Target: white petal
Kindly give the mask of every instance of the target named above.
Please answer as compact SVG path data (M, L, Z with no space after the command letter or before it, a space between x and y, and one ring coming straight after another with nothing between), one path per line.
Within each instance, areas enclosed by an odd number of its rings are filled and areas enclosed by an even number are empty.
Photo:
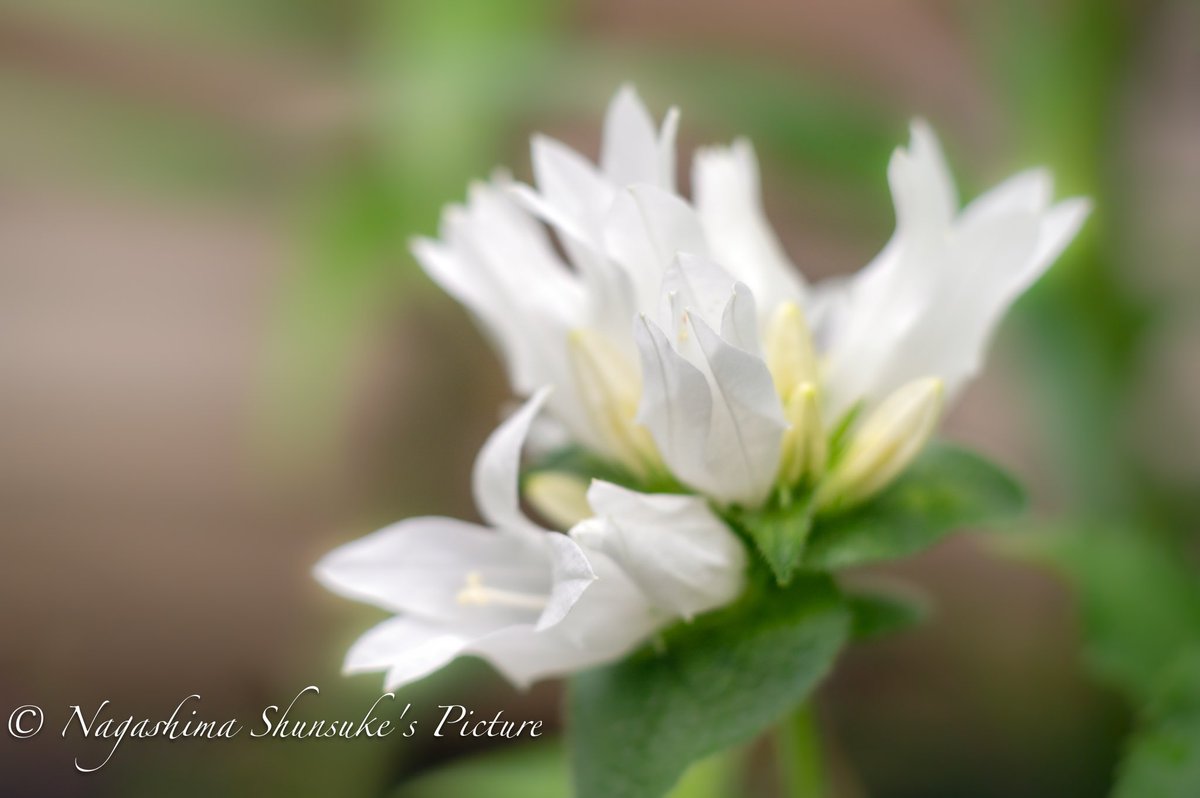
M751 143L740 138L729 147L714 147L697 152L693 164L693 181L696 207L714 256L739 280L746 283L761 303L763 312L768 314L776 304L785 301L803 303L805 292L804 280L787 257L770 227L762 207L758 163Z
M559 623L596 579L596 575L588 559L577 543L564 534L546 533L544 540L550 552L552 587L546 607L538 619L536 629L542 631Z
M536 183L540 193L549 205L587 231L594 229L596 222L613 200L614 188L586 159L562 143L545 136L537 135L532 140L532 163Z
M769 371L764 361L725 341L701 319L690 317L690 323L704 356L711 384L714 412L705 454L708 467L719 485L710 494L719 501L750 506L758 504L770 490L778 467L781 441L786 425L781 404Z
M680 116L678 108L673 107L668 110L661 127L658 142L658 154L660 163L661 177L657 185L670 192L676 192L676 156L675 145Z
M353 644L347 654L343 668L344 673L351 674L386 670L385 690L391 690L424 677L446 665L462 652L468 641L464 638L434 626L404 617L397 617L385 621L369 630Z
M1062 252L1075 237L1090 214L1092 207L1089 200L1082 198L1072 198L1058 203L1042 216L1042 222L1037 246L1034 253L1031 274L1027 276L1027 284L1032 284Z
M633 87L627 84L621 87L609 105L604 124L601 164L605 174L617 187L636 183L648 183L660 185L663 179L661 153L658 135L652 118Z
M590 327L600 331L618 343L628 341L628 322L638 307L634 284L629 272L621 265L610 259L604 250L603 231L599 223L591 224L581 219L573 218L527 186L517 185L510 190L520 204L555 229L559 240L577 271L585 294L584 307L575 312L571 328Z
M648 184L638 184L629 187L618 195L606 220L604 230L606 252L626 270L635 289L639 310L652 313L658 309L662 277L679 252L706 255L708 250L699 221L691 207L680 197Z
M953 181L938 140L927 123L919 119L912 122L909 149L900 148L895 151L889 164L888 172L897 218L897 227L913 235L934 234L949 224L957 209L957 201Z
M659 321L663 328L671 332L673 341L678 345L681 335L686 336L684 312L697 313L712 325L719 325L723 313L733 294L734 279L714 261L704 256L686 253L677 254L662 278Z
M965 274L960 284L948 281L938 313L914 331L909 349L919 353L923 345L929 353L893 380L901 383L919 375L918 370L944 378L951 396L982 367L987 347L996 328L1012 303L1039 278L1077 233L1090 209L1085 200L1067 200L1040 214L1016 213L1005 216L997 213L987 224L977 223L971 241L964 241L959 252L952 255Z
M748 287L742 283L735 283L733 290L733 297L728 301L721 318L721 337L725 340L753 357L763 358L762 342L759 330L759 323L756 298Z
M875 394L890 393L911 380L924 376L935 376L944 380L948 396L953 397L965 382L981 368L990 335L1009 305L1030 283L1036 275L1030 271L1037 243L1039 227L1038 219L1028 213L996 218L977 230L949 255L962 274L956 279L945 279L933 306L897 345L897 351L877 380L874 389Z
M712 400L709 386L704 374L674 350L659 327L642 316L634 324L634 336L639 349L642 372L643 392L637 418L650 432L664 460L674 475L684 482L702 491L710 486L711 480L706 466L704 453L712 412Z
M970 225L976 218L985 218L996 214L1021 211L1028 212L1041 212L1047 208L1052 198L1053 188L1053 180L1051 174L1045 169L1037 168L1024 171L1012 176L969 203L962 211L961 224Z
M672 473L686 484L724 503L758 504L770 489L779 462L781 437L786 426L780 402L764 361L721 339L702 319L690 317L688 322L700 361L694 364L672 347L660 328L643 317L634 325L643 373L643 396L637 419L648 428Z
M584 311L587 298L579 278L568 270L550 246L543 228L511 198L510 184L501 177L492 184L473 184L467 206L452 206L442 215L442 242L420 239L413 242L413 254L429 275L476 316L505 359L513 385L521 394L560 379L563 364L552 346Z
M549 595L551 590L551 556L541 539L512 536L454 519L425 517L408 519L341 546L323 557L313 572L318 581L332 592L398 612L405 612L428 619L496 628L513 623L535 620L542 610L516 609L505 607L464 607L457 599L473 572L491 586L531 595Z
M1015 176L972 203L956 218L954 193L937 142L925 126L916 123L910 149L897 151L889 171L897 212L897 232L877 258L842 291L829 291L823 311L818 335L825 345L827 411L833 421L857 401L878 402L905 383L921 377L941 377L951 395L979 369L993 330L1011 303L1039 277L1079 228L1088 208L1083 201L1068 201L1047 209L1052 183L1044 170L1032 170Z
M585 220L571 214L565 209L553 204L544 196L528 185L518 184L511 185L510 192L519 204L532 214L557 230L564 245L570 250L570 244L589 243L594 232L585 226Z
M529 530L540 533L544 531L528 519L520 509L519 496L519 470L522 445L533 421L551 390L544 387L494 431L485 443L475 462L472 481L475 502L483 518L494 526L509 530Z
M586 558L574 543L563 535L544 530L526 517L520 507L519 480L521 448L532 423L551 389L547 388L539 391L489 437L476 460L473 478L476 503L483 517L504 531L520 532L521 547L514 538L511 550L502 553L510 563L509 568L528 568L527 560L536 560L538 556L525 553L524 548L543 549L541 562L549 565L550 587L546 605L537 622L539 630L558 623L593 580L595 576ZM498 563L489 562L475 571L484 575ZM496 579L498 586L506 588L507 580ZM532 587L522 587L523 592L534 592ZM521 586L529 581L523 577Z
M491 342L499 351L505 362L510 380L517 390L535 383L539 377L539 365L528 344L523 325L528 323L529 317L515 312L507 298L495 288L483 265L474 256L444 242L421 238L412 241L411 251L426 273L444 290L467 308L474 316Z
M654 604L685 618L728 603L738 595L744 581L745 549L728 527L712 513L704 499L694 496L640 493L600 481L594 481L588 495L589 501L597 516L576 526L570 534L585 548L604 552L623 568Z
M587 590L562 622L542 632L519 628L503 630L472 643L469 650L487 660L517 686L524 687L539 679L565 675L581 669L613 661L629 653L669 620L669 615L654 607L619 567L600 552L592 552L591 558L598 577L595 583Z

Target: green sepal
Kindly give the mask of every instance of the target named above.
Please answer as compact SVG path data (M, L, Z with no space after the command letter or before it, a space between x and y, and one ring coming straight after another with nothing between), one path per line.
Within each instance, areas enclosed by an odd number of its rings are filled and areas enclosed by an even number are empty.
M961 527L997 522L1015 516L1025 505L1024 493L1015 480L999 467L976 454L954 446L939 443L930 445L897 480L872 499L837 514L816 516L803 556L803 566L816 570L830 570L905 557L927 548Z

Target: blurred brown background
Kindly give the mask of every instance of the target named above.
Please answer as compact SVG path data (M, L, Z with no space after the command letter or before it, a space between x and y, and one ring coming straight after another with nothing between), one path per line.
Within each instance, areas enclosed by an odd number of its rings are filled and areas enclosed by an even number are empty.
M925 114L940 130L967 197L1018 166L1049 162L1070 192L1100 194L1092 244L1103 266L1058 280L1006 327L985 377L963 398L946 431L1007 464L1031 486L1042 516L1115 502L1116 461L1132 463L1179 507L1200 475L1200 328L1197 324L1200 178L1200 8L1186 0L1144 3L786 2L373 3L362 1L159 3L8 0L0 9L0 494L0 711L33 702L48 708L47 731L24 743L0 736L0 795L377 794L459 751L452 743L125 743L102 772L81 777L70 762L84 747L57 738L69 705L112 700L118 716L163 717L188 693L200 693L208 717L252 717L312 682L326 689L316 713L351 718L374 699L375 677L344 680L336 672L346 644L378 615L319 591L308 571L322 551L405 514L469 516L469 463L507 396L498 364L464 314L419 274L403 249L408 235L432 232L438 209L497 162L528 178L527 134L543 129L594 155L600 110L620 80L637 81L657 114L681 104L684 150L745 131L758 141L770 214L794 260L812 277L854 270L884 243L891 224L883 167L909 116ZM939 609L925 629L850 652L821 702L846 796L1101 796L1109 783L1125 710L1079 669L1073 604L1053 579L957 539L898 569L928 590ZM1079 350L1047 344L1045 335L1087 336L1093 307L1112 310L1113 346L1123 396L1065 395L1045 370L1073 370ZM554 720L554 687L521 696L470 664L415 693L425 705L467 701ZM1104 404L1100 440L1054 414Z

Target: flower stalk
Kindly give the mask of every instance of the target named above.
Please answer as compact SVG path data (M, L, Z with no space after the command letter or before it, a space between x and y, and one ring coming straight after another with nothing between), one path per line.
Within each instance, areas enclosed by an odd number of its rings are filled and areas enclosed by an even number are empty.
M794 711L776 731L777 756L784 788L784 795L788 798L829 798L829 788L824 761L824 753L815 710L811 701L803 704Z

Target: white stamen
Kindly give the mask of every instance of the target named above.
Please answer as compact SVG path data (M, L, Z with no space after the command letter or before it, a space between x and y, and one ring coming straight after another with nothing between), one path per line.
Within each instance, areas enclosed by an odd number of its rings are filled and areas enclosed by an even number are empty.
M539 595L486 587L483 582L482 574L477 570L467 573L465 587L457 594L456 599L460 605L477 606L499 605L523 609L540 610L545 608L549 597Z

